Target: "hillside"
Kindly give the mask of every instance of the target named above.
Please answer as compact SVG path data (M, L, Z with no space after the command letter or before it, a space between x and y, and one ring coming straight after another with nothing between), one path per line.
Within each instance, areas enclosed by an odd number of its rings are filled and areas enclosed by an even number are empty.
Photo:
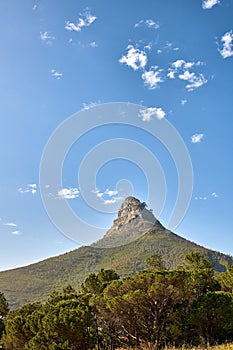
M214 262L216 271L225 271L225 263L233 263L232 257L199 246L167 230L154 218L155 222L153 222L152 217L145 216L144 207L138 208L142 203L136 203L132 196L130 202L124 209L124 213L121 212L120 216L124 219L124 224L121 228L121 236L118 231L114 231L119 223L115 221L113 226L99 242L92 246L86 246L62 255L45 260L28 266L7 271L0 272L0 289L5 295L11 307L16 308L30 301L45 300L54 289L60 289L69 284L78 289L83 281L90 273L98 271L102 268L109 269L114 269L121 276L131 275L145 268L146 266L146 259L154 253L161 255L167 268L171 269L182 263L185 255L192 251L198 251L207 255L210 260ZM128 236L127 226L132 231L138 227L144 227L146 221L149 226L146 231L134 235L134 240L129 243L124 245L119 245L124 241L124 237ZM110 236L115 246L110 248ZM99 246L109 246L106 248L99 248Z

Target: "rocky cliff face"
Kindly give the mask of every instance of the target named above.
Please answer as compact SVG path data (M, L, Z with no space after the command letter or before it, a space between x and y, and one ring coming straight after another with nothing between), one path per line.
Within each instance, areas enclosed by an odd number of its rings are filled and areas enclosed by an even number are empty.
M151 210L146 209L146 203L142 202L136 198L131 196L126 198L119 209L118 216L114 221L112 226L106 233L103 238L93 245L99 247L114 247L124 245L133 241L138 238L142 235L147 231L152 228L159 230L164 230L164 227L160 223L154 216Z

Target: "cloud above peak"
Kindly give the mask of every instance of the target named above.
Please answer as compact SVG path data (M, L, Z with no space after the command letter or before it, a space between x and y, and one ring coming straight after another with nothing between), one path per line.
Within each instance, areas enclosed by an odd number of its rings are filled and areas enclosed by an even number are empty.
M204 134L202 133L198 133L200 134L195 134L191 136L191 142L194 143L200 143L204 136Z
M42 32L40 32L40 37L41 41L48 45L51 45L52 43L55 39L55 37L51 35L46 31Z
M84 27L88 27L95 21L97 17L91 14L89 10L87 10L83 13L80 13L80 17L78 19L76 23L75 23L68 21L65 22L65 29L69 31L73 31L80 32Z
M218 0L203 0L202 4L202 8L205 9L210 9L214 6L220 3L220 1Z
M152 90L158 87L158 84L163 82L164 81L161 75L162 69L158 69L158 67L157 66L153 66L147 71L146 71L142 74L142 78L144 82L145 85L149 87L148 88Z
M201 72L199 74L194 71L195 67L198 67L202 65L202 62L198 61L197 62L193 61L187 62L183 59L179 59L179 60L174 61L169 69L169 71L167 75L170 79L175 79L178 74L178 79L188 82L185 87L188 91L192 91L195 89L200 87L208 82L208 81Z
M160 27L159 23L154 21L155 20L149 19L145 20L141 20L133 26L136 28L137 28L144 25L145 26L148 28L157 29Z
M18 192L22 194L29 193L33 194L33 195L37 193L37 184L33 183L29 184L25 187L24 188L20 187L18 190Z
M144 69L147 63L147 54L143 51L136 48L132 45L129 45L127 48L128 52L124 55L123 55L119 61L121 64L125 64L133 69L133 70Z
M79 197L79 193L80 193L78 189L76 188L63 188L59 190L58 190L57 194L59 199L74 199L78 197Z
M160 120L164 118L166 115L165 111L160 107L148 107L150 108L143 109L139 111L139 116L143 121L148 122L152 120L153 118L154 117Z
M232 31L228 31L230 32L227 32L222 36L221 41L223 44L223 46L221 50L219 50L220 53L223 58L228 58L232 56L233 56L233 36Z

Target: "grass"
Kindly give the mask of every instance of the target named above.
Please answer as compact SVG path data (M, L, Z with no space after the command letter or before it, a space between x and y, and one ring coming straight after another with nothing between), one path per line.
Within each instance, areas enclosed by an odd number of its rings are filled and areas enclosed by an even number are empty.
M163 349L166 350L199 350L233 350L233 344L231 343L226 343L226 344L211 346L205 346L191 347L185 346L185 345L180 348L171 347Z

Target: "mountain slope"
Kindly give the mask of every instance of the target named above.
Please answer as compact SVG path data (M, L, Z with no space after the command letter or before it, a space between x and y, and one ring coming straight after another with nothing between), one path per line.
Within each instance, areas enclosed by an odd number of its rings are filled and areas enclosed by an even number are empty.
M233 262L232 257L201 247L167 230L156 220L149 216L149 220L145 219L145 208L141 207L143 213L138 211L138 205L144 204L139 201L135 207L136 211L132 210L132 202L130 199L131 210L127 205L124 210L130 215L123 215L125 221L121 231L121 236L117 230L117 226L120 221L114 222L113 226L97 244L92 246L83 247L65 254L52 258L21 268L0 272L0 289L5 295L11 307L16 308L30 301L45 300L54 289L62 289L65 285L69 284L78 289L83 281L90 273L98 271L102 268L108 269L112 268L121 276L131 275L145 268L146 266L146 259L154 253L161 255L167 268L171 269L182 263L185 255L192 251L199 251L208 256L210 260L215 262L215 267L216 271L223 271L225 268L224 264ZM142 226L148 224L149 228L142 234L141 231L137 234L138 238L125 245L119 246L127 236L127 231L126 227L130 227L132 231L137 229L138 225ZM113 243L118 246L110 247L109 236L112 237ZM106 248L99 248L100 245L109 247ZM117 239L113 238L117 235Z

